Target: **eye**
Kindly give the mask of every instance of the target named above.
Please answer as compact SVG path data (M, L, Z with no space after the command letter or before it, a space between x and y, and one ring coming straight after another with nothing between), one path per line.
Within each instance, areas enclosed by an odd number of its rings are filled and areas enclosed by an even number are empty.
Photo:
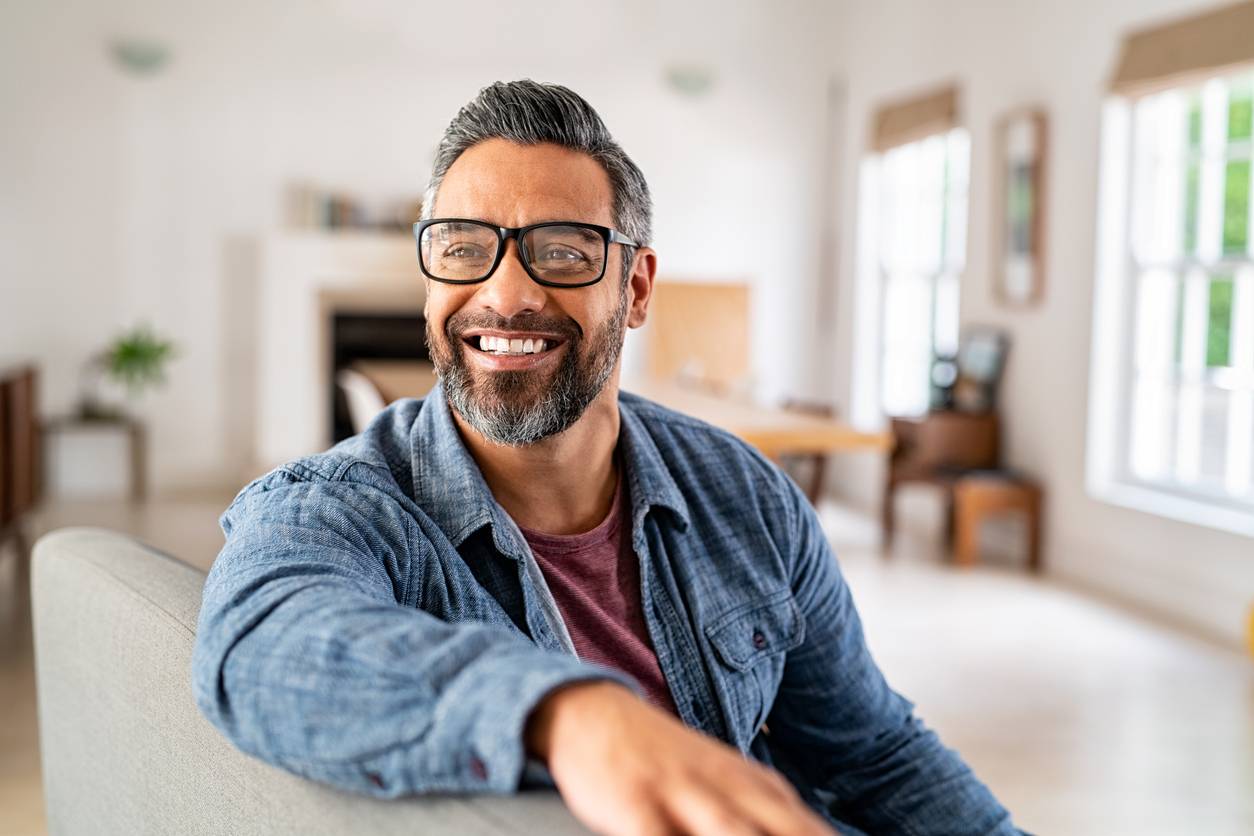
M556 245L551 245L544 248L539 255L541 261L573 264L587 262L588 258L585 254L568 246Z
M442 251L441 255L443 258L456 259L464 259L485 258L487 255L486 251L482 246L467 242L455 242L450 244Z

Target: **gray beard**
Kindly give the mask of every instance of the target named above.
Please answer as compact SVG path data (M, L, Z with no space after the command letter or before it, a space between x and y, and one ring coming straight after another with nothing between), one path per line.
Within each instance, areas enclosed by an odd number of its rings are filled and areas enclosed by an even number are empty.
M478 433L490 442L510 446L527 446L563 432L576 422L600 393L611 376L621 353L627 307L627 288L624 282L618 306L612 316L589 337L573 336L568 339L565 354L551 384L544 389L536 371L507 371L490 373L484 382L476 381L462 352L467 351L458 333L449 333L449 322L438 341L428 320L427 339L434 364L451 407ZM589 346L584 357L581 350L586 340ZM509 331L503 319L501 328Z

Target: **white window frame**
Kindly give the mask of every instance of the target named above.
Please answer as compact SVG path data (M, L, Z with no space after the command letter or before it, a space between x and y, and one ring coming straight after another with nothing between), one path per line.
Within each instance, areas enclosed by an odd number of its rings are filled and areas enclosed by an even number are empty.
M961 284L966 262L971 150L969 133L960 126L885 151L868 153L863 159L859 174L854 359L851 422L864 429L881 429L889 416L887 389L891 382L886 359L890 351L886 331L887 297L894 283L916 282L926 287L931 300L928 320L930 353L957 354ZM921 186L918 194L893 193L889 171L894 159L922 157L927 147L935 154L939 144L941 159L953 166L946 181L944 172L935 172L934 182ZM911 238L931 224L917 222L895 225L887 220L894 196L903 202L907 211L935 210L936 229L928 231L932 241ZM897 414L912 415L926 411L926 398L914 410ZM934 186L936 206L929 207L926 192ZM927 369L918 385L927 387ZM949 294L942 311L942 294Z
M1187 256L1182 250L1184 161L1190 159L1184 141L1182 92L1197 85L1184 85L1156 98L1110 97L1103 106L1097 248L1086 482L1090 494L1101 500L1166 517L1254 537L1254 487L1251 483L1254 439L1254 213L1248 211L1245 254L1222 254L1223 173L1231 147L1219 113L1227 114L1226 73L1206 81L1202 87L1202 133L1198 160L1197 251ZM1218 271L1234 276L1228 368L1208 368L1205 347L1211 277ZM1218 391L1229 392L1223 454L1224 490L1202 482L1199 467L1205 449L1202 426L1205 396ZM1171 340L1155 342L1155 333L1144 324L1171 321ZM1177 161L1161 170L1148 163L1150 143L1161 156ZM1181 356L1175 357L1175 317L1181 322ZM1249 192L1254 197L1254 162ZM1153 397L1166 398L1148 410Z

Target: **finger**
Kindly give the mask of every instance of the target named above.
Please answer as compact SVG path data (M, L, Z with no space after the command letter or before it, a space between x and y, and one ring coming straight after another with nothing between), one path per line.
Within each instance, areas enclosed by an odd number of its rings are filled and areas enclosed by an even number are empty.
M740 810L718 792L696 783L672 789L665 799L667 810L673 820L681 829L683 833L692 836L760 836L764 832L744 818Z
M726 791L728 800L740 811L743 818L768 836L831 836L833 830L803 802L791 785L777 773L763 769L754 769L751 773L741 776L742 780L735 782L736 787Z
M630 836L684 836L685 831L677 825L659 808L651 808L642 812L634 821L627 823L624 829L620 830L616 829L611 832L616 835L621 833Z

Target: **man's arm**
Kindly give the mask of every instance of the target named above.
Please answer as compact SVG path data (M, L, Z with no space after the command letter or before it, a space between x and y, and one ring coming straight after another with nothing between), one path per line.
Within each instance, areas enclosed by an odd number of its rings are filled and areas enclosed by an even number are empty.
M635 834L694 834L698 836L832 836L832 832L804 803L785 778L721 742L683 725L679 720L619 686L607 683L579 683L548 695L527 724L526 737L529 752L546 762L570 810L595 832L612 836Z
M868 651L856 608L811 506L790 481L791 547L796 561L792 574L792 590L806 621L805 641L788 654L783 680L767 722L772 749L778 746L813 786L830 791L837 798L833 813L840 819L870 832L1016 834L1009 815L955 752L944 747L936 735L913 716L913 704L891 690Z
M626 678L568 655L540 649L515 629L468 621L452 624L414 607L419 571L441 572L423 526L430 523L403 512L395 499L372 487L344 482L300 482L280 474L242 496L222 518L228 539L206 582L193 662L196 699L203 714L242 750L301 775L354 791L384 796L435 791L508 792L517 789L525 760L523 729L529 713L554 688L582 681Z

